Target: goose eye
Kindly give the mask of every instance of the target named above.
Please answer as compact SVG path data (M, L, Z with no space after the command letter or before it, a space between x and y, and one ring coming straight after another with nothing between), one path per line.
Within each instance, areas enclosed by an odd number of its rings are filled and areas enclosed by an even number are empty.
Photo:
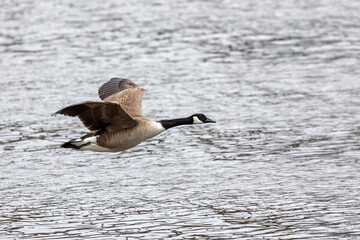
M199 114L198 117L200 120L204 122L206 119L205 115L201 114Z

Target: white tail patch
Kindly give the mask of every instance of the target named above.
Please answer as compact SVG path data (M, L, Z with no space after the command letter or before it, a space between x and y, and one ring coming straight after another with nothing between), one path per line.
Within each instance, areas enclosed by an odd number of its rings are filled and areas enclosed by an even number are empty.
M84 144L89 143L96 143L97 136L96 138L96 136L92 136L92 137L85 138L83 141Z
M71 141L71 144L79 147L79 146L90 143L96 143L96 137L94 136L92 137L90 137L83 139L80 138L73 141Z
M84 139L77 139L71 144L78 146L83 146L78 150L89 150L101 152L110 152L110 149L103 147L99 146L96 142L97 138L96 136L92 136Z
M92 143L88 145L86 145L80 148L80 150L89 150L99 152L113 152L108 148L102 147L96 144L96 143Z

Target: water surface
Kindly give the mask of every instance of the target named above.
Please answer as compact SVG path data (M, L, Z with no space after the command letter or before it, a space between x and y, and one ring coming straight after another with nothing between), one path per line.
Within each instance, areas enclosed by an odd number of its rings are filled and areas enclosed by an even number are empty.
M360 6L358 1L200 1L101 1L95 2L71 1L2 1L0 12L0 101L0 152L0 239L11 239L173 239L360 239L360 143L360 80ZM102 83L115 76L129 78L148 90L143 101L144 115L153 120L182 117L201 112L216 120L217 125L191 126L175 128L133 149L120 153L79 152L58 148L61 143L87 132L79 120L60 116L53 118L49 115L68 104L97 99L97 89Z

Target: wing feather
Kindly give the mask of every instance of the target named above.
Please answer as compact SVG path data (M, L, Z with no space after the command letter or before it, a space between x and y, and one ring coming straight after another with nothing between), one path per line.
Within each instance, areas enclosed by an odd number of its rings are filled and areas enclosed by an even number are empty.
M112 78L107 82L102 85L99 89L98 92L100 99L104 100L110 96L114 94L125 90L131 88L137 88L141 87L139 86L132 81L128 79L118 78Z
M116 78L112 78L107 82L100 87L98 92L101 99L106 102L116 102L121 105L122 108L132 117L142 117L142 100L145 90L136 84L132 81L127 79Z
M116 131L127 128L135 126L137 123L119 104L111 102L86 102L77 104L66 107L60 110L52 115L61 114L73 117L78 117L87 128L95 134L106 129L110 131Z

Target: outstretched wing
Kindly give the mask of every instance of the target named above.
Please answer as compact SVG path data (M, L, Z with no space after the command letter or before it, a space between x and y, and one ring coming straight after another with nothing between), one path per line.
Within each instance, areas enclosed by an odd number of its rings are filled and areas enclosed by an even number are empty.
M52 115L61 114L73 117L78 117L87 128L95 134L99 133L99 132L104 130L115 131L132 127L136 125L137 123L119 104L110 102L86 102L77 104L66 107L60 110Z
M103 101L108 102L115 102L119 103L124 110L132 117L142 117L142 100L145 90L131 80L118 78L112 78L107 82L100 87L98 91L100 97Z

